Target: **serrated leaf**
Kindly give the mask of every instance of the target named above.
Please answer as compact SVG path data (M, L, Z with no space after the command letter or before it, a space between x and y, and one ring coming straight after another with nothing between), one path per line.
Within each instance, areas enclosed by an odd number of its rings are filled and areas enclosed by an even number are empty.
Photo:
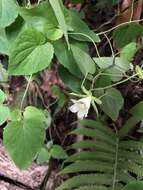
M67 155L65 151L61 146L57 145L53 145L53 146L50 152L51 156L56 159L63 159L67 158Z
M122 48L131 42L137 41L136 40L136 38L141 35L143 28L141 25L134 23L130 23L128 24L127 24L117 28L114 32L113 35L113 37L115 44L118 48Z
M87 75L88 73L93 74L95 73L95 64L91 57L84 51L78 47L74 45L71 45L71 49L73 53L74 59L75 59L77 64L81 71L84 75Z
M66 22L64 13L62 9L62 1L60 0L56 1L58 0L49 0L50 3L54 11L56 17L59 24L60 29L63 31L65 37L68 47L70 47L68 36L67 30L68 30Z
M9 43L4 29L0 28L0 52L1 54L5 54L8 55L9 53Z
M101 99L102 103L100 106L101 108L112 120L116 121L118 117L120 109L122 108L124 101L124 100L119 90L115 89L116 88L112 88L105 91L106 95Z
M0 27L4 28L5 27L9 25L13 22L14 22L14 21L18 15L17 7L16 2L15 0L0 0Z
M29 166L30 166L36 155L39 152L43 145L45 137L45 134L44 125L40 118L39 120L36 114L34 118L34 113L29 114L29 111L26 110L23 115L24 115L23 119L22 119L19 121L13 121L9 123L8 124L4 130L4 144L10 155L17 166L21 169L25 169Z
M9 108L5 106L1 105L0 106L0 125L1 125L9 118L10 114Z
M53 57L54 50L52 45L48 42L46 44L46 40L42 33L39 32L34 29L28 29L20 34L17 39L11 52L10 55L9 72L10 74L15 75L30 75L42 70L49 66L50 63Z

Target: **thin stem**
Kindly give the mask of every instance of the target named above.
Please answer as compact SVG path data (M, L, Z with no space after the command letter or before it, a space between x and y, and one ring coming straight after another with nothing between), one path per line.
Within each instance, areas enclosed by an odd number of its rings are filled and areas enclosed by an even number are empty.
M132 21L134 12L134 1L136 0L132 0L131 6L131 10L130 23Z
M101 88L97 88L91 90L93 91L104 90L110 88L111 88L118 85L123 83L133 78L139 74L140 73L137 73L123 80L108 86Z
M93 39L89 36L83 33L77 33L71 32L68 34L77 35L81 35L89 39L93 44L96 50L97 55L100 59L101 57L99 53L98 48Z
M114 58L115 56L113 48L110 40L106 34L104 33L103 35L105 36L108 42L112 53L112 57Z
M120 24L105 31L103 31L99 33L96 34L98 35L102 35L106 33L110 32L115 29L121 26L123 26L127 24L139 22L143 21L143 19L137 19L139 20L134 20L126 22Z
M28 91L30 84L32 76L31 74L30 77L29 77L27 85L23 96L21 102L20 108L22 109L23 108L23 104Z

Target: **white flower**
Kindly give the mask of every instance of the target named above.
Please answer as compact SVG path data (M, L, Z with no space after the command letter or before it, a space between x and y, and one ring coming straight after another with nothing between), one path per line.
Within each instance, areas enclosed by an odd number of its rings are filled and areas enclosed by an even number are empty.
M77 115L79 119L84 119L82 118L87 117L89 110L92 98L91 100L91 97L88 96L88 97L77 100L75 100L71 99L71 100L74 104L69 108L71 112L76 113L77 113Z

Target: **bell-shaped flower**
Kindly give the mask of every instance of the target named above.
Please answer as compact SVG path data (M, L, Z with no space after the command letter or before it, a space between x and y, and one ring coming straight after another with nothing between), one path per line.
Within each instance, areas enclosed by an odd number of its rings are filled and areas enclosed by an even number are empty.
M88 97L82 98L78 100L71 99L71 100L74 104L69 108L71 112L76 113L77 113L77 117L80 119L84 119L82 118L87 117L90 107L92 98L89 96Z

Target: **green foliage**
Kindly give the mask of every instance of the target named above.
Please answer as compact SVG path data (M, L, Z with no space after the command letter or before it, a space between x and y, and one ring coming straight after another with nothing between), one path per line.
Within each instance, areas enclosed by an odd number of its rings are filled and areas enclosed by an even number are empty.
M17 117L17 121L14 119L9 122L4 130L4 144L6 148L10 154L16 165L21 169L25 169L29 166L30 166L35 157L43 145L45 137L44 120L43 122L44 115L41 111L36 108L32 107L27 107L23 113L23 117L21 114L21 119Z
M28 29L20 34L15 42L10 55L9 72L10 74L15 75L28 75L33 74L44 69L44 68L48 67L53 57L54 49L53 51L53 46L48 42L46 42L46 40L43 34L34 29Z
M142 190L143 188L143 182L141 181L137 181L139 182L132 182L129 184L124 188L122 189L125 190Z
M122 48L131 42L137 41L136 40L136 38L142 34L142 31L143 29L141 25L134 23L129 23L131 24L127 24L117 28L115 31L114 29L113 38L115 42L115 44L118 48Z
M5 31L5 29L0 28L0 53L8 55L9 53L9 45L7 37Z
M10 112L8 107L3 104L6 98L6 96L4 92L0 89L0 125L1 125L9 118Z
M123 107L124 101L124 100L119 90L118 90L114 88L111 88L107 90L106 89L105 96L103 96L102 100L102 104L100 106L103 111L113 120L116 121L119 114L120 109Z
M68 29L65 18L65 16L62 9L63 8L62 1L60 0L59 1L55 0L49 0L50 3L54 11L56 17L58 21L60 29L63 31L68 47L69 49L70 47L68 36L68 32L67 34Z
M18 15L17 7L16 2L16 0L0 0L0 16L1 14L0 19L0 27L4 28L5 27L9 25L13 22L14 22L14 21Z
M86 139L82 141L77 142L71 145L70 149L81 149L81 151L74 154L68 157L65 161L66 164L71 163L63 169L60 173L63 174L70 174L75 175L64 182L56 189L58 190L71 189L69 188L84 189L89 190L93 189L98 190L98 189L115 190L122 190L123 186L122 184L128 184L139 179L143 178L143 157L141 153L140 155L140 150L142 150L143 144L142 142L131 140L124 140L124 136L121 136L120 131L113 132L112 130L103 123L91 120L83 120L79 123L87 127L78 128L74 130L71 134L81 135L86 137ZM138 122L143 119L138 117L137 116L131 116L138 120ZM138 110L135 105L134 109L136 108ZM137 105L138 109L140 107ZM124 131L124 125L123 128Z
M84 76L88 74L88 73L93 74L95 73L95 64L94 62L88 54L81 49L76 46L72 45L71 46L71 47L73 54L75 61L76 59L77 64Z

